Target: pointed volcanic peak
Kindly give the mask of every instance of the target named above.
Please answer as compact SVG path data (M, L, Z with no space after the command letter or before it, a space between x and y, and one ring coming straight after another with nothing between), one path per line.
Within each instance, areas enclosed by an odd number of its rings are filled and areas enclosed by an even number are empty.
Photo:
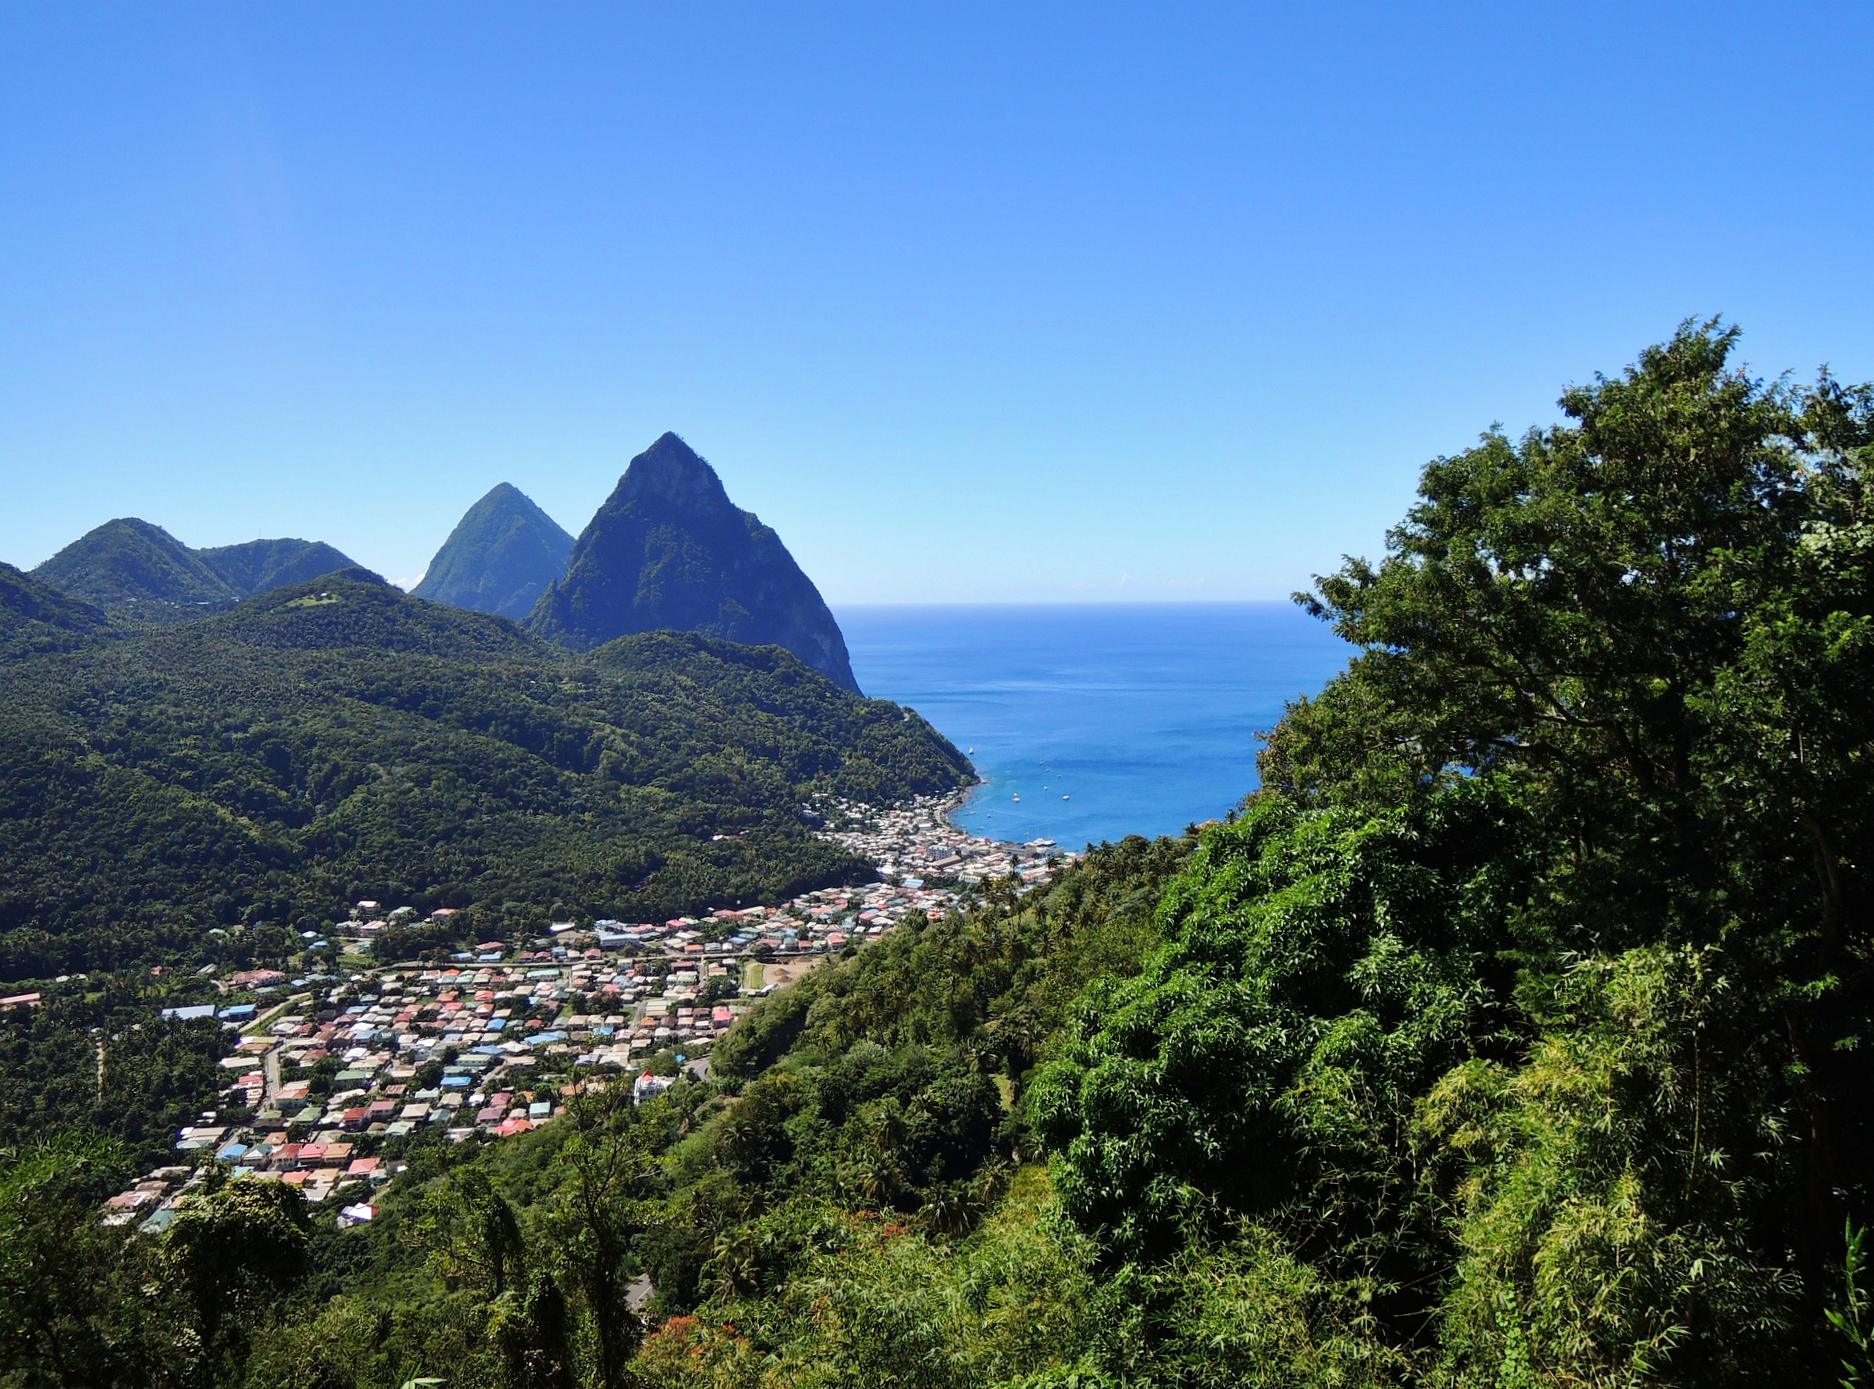
M471 507L434 557L422 581L412 591L416 596L455 607L512 618L523 619L541 595L564 574L574 545L573 538L535 503L511 484L500 483Z
M190 616L237 601L244 595L197 554L160 527L136 518L119 518L95 528L31 571L33 577L74 598L103 608L163 619Z
M857 692L843 635L814 584L800 569L776 533L753 514L734 507L714 470L674 433L667 433L631 462L617 488L580 535L564 578L543 594L527 620L530 631L582 651L625 635L660 629L694 632L745 645L777 644L844 689Z
M328 574L358 568L354 561L327 543L290 538L255 540L233 545L200 549L197 553L222 578L244 595L252 596L286 586L304 583Z

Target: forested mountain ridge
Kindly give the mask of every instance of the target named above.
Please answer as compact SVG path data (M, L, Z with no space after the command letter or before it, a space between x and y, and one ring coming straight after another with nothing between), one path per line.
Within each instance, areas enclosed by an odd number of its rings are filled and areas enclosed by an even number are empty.
M886 801L955 787L970 776L966 761L921 719L837 689L783 653L667 634L631 638L585 658L534 641L504 620L423 602L371 577L338 575L268 594L210 618L0 668L0 978L189 958L207 928L247 920L323 927L337 906L362 893L403 901L509 901L538 915L550 906L658 918L703 906L772 899L872 870L809 832L799 807L817 793Z
M204 548L196 553L241 594L252 597L278 588L307 582L324 575L357 568L356 562L328 544L291 538L259 539L234 545Z
M74 598L105 609L132 609L140 616L195 616L206 606L231 604L243 595L199 554L156 525L136 518L118 518L94 528L31 571L33 577Z
M564 576L542 594L526 621L530 631L576 649L587 649L621 635L657 629L689 631L751 645L780 645L845 689L858 691L842 633L819 593L772 529L733 505L715 471L674 433L666 433L632 461L617 487L581 533Z
M503 481L475 503L461 519L432 560L421 582L412 591L417 597L519 620L525 618L543 592L564 574L574 546L573 537L516 487Z
M304 582L332 571L355 568L354 562L328 544L295 539L267 539L199 550L191 549L162 528L136 518L118 518L95 528L34 569L31 576L64 594L126 618L172 622L192 618L278 587Z

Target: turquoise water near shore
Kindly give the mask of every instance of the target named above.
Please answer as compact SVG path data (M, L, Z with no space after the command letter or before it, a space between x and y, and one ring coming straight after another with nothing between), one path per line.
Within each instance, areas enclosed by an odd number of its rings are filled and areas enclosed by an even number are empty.
M987 783L973 793L954 819L969 831L1018 842L1046 836L1071 849L1135 833L1158 835L1225 813L1257 784L1254 756L1289 699L1317 692L1352 653L1327 627L1288 603L1196 604L841 606L836 611L864 692L913 707L970 756Z

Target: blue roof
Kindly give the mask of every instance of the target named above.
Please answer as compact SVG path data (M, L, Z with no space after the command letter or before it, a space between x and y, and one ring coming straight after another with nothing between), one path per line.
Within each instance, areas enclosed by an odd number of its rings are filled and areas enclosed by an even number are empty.
M224 1006L216 1015L222 1018L228 1018L239 1019L253 1016L256 1012L256 1005L249 1003Z
M237 1159L242 1156L248 1151L246 1146L238 1142L229 1142L220 1149L216 1155L219 1160L230 1161Z
M444 1075L441 1081L442 1086L453 1088L467 1088L472 1082L470 1076L460 1074Z

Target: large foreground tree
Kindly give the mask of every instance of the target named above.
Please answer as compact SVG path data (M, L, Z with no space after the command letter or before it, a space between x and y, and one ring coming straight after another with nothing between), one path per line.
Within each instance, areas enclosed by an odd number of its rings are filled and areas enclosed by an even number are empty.
M1740 1383L1789 1375L1791 1345L1816 1374L1839 1359L1822 1317L1838 1286L1844 1220L1867 1221L1874 1156L1866 1097L1874 1094L1874 939L1867 912L1874 826L1874 392L1822 379L1807 389L1754 378L1734 364L1735 329L1690 323L1623 373L1566 392L1561 423L1433 461L1382 562L1350 561L1301 599L1360 650L1344 676L1290 709L1262 757L1264 788L1239 823L1214 830L1160 914L1169 943L1139 978L1095 997L1036 1096L1068 1211L1119 1266L1170 1268L1191 1249L1274 1239L1361 1307L1358 1325L1425 1375L1461 1384Z

